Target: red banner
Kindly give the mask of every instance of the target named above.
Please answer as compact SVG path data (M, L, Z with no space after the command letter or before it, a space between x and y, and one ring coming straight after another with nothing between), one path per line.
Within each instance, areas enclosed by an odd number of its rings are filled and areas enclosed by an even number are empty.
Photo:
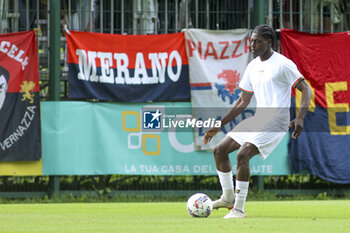
M310 83L315 92L315 98L316 104L322 107L327 107L326 98L326 83L331 83L343 81L350 82L350 36L349 32L318 34L312 34L289 30L283 30L281 34L282 53L295 62L299 70ZM342 103L345 99L349 104L350 96L350 91L343 91L334 94L335 102Z
M27 32L20 32L0 35L0 129L0 161L28 161L39 160L41 156L40 112L40 94L37 46L34 30Z

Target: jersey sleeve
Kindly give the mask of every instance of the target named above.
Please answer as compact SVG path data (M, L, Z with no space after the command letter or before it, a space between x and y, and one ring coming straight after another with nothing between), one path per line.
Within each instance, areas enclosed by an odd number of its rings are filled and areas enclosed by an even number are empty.
M253 94L254 92L253 88L251 84L250 73L251 67L252 66L248 64L247 68L246 69L242 79L241 80L239 84L239 89L246 93Z
M298 83L304 79L303 75L300 73L295 63L290 60L288 60L284 65L284 69L283 71L284 77L287 83L294 88L298 85Z

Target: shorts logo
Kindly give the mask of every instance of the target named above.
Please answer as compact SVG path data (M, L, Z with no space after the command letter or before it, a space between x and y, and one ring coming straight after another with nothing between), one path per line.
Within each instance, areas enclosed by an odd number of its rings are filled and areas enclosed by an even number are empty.
M161 127L161 113L158 108L157 111L144 111L143 114L143 128L146 129L160 129Z

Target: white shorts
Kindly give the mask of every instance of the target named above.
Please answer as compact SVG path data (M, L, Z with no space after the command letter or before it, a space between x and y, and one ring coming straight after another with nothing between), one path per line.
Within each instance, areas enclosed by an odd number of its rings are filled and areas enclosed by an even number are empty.
M240 123L230 132L227 135L237 142L238 144L242 145L247 142L251 143L257 147L260 153L258 154L261 158L265 160L269 155L277 146L281 141L285 135L288 131L288 126L283 128L279 125L272 121L266 121L264 122L258 121L253 117L246 119Z

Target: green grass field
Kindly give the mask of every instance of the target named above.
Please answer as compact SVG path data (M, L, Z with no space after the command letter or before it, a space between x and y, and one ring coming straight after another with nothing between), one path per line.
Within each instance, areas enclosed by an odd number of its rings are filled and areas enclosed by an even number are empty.
M263 232L269 233L276 232L280 233L299 232L318 232L343 233L350 232L350 201L335 200L337 201L298 201L246 202L247 219L222 219L229 210L223 209L215 211L207 218L193 218L186 212L186 203L177 202L171 203L158 202L140 203L87 203L53 204L0 204L0 232L84 232L104 232L108 233L115 232L143 232L162 233L203 232L207 233L220 232L250 232L254 233Z

